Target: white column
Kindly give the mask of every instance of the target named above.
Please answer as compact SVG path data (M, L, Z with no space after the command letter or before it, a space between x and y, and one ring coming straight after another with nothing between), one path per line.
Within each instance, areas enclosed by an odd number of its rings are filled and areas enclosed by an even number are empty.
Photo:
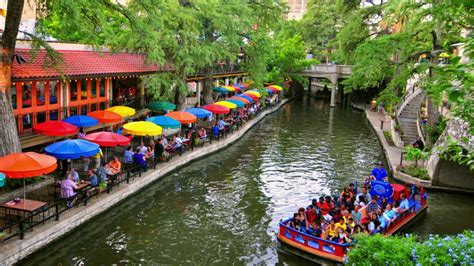
M335 107L336 105L336 96L337 90L338 86L337 88L337 83L336 83L332 85L334 86L333 87L331 91L330 107Z
M199 80L197 81L196 82L196 94L198 106L201 106L201 101L200 103L201 96L201 92L203 84L203 81Z
M228 86L229 84L229 78L225 78L225 85Z

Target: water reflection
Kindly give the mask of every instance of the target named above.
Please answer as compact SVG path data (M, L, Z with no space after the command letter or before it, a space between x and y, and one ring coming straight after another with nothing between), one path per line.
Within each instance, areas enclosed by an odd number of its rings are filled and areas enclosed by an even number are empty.
M324 102L311 100L295 100L273 115L268 117L236 143L223 151L191 164L166 177L93 220L54 244L28 258L23 264L47 265L56 264L196 264L200 265L217 264L267 264L304 265L308 262L297 257L277 252L276 232L278 222L292 214L298 207L307 205L313 197L338 192L342 186L368 173L374 163L383 157L379 146L363 115L356 111L331 108ZM438 207L431 207L425 220L413 230L420 232L447 232L473 226L473 219L456 222L452 216L472 215L472 201L471 197L433 194L429 197Z

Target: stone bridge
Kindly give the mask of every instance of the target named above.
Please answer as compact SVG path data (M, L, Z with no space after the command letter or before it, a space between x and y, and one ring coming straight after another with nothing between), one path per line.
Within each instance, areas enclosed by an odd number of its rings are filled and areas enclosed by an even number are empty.
M309 68L303 70L300 74L308 78L310 82L309 91L311 91L311 86L313 79L319 79L323 78L328 80L332 83L331 94L331 99L330 106L336 106L336 96L338 89L338 80L348 78L352 74L352 70L353 66L347 65L319 64L321 65L313 65Z

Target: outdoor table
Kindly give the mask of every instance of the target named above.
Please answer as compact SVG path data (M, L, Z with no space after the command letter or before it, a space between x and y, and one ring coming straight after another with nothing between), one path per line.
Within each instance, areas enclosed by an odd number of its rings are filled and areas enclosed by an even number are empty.
M18 212L29 213L30 215L30 223L32 223L33 214L45 207L48 203L39 201L26 199L21 199L18 203L12 200L7 202L5 202L0 206L5 209L5 216L11 218L14 212ZM44 211L43 213L43 221L44 219Z

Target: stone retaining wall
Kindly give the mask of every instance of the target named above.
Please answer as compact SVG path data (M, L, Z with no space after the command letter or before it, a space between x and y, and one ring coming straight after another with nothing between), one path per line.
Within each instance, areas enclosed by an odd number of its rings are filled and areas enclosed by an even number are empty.
M117 187L109 194L104 194L97 198L92 199L86 207L81 206L61 214L60 221L49 221L44 225L36 227L33 232L27 232L23 240L16 238L0 244L0 265L11 265L41 248L58 239L67 233L105 211L111 207L159 179L169 173L188 163L218 151L230 145L239 139L256 124L260 122L264 117L276 111L282 106L290 100L285 98L281 104L270 109L265 110L260 113L253 119L242 126L238 131L219 141L215 141L210 145L205 145L204 148L198 148L193 151L186 152L181 157L168 163L159 164L157 170L150 170L141 176L136 178L129 184L124 183Z

